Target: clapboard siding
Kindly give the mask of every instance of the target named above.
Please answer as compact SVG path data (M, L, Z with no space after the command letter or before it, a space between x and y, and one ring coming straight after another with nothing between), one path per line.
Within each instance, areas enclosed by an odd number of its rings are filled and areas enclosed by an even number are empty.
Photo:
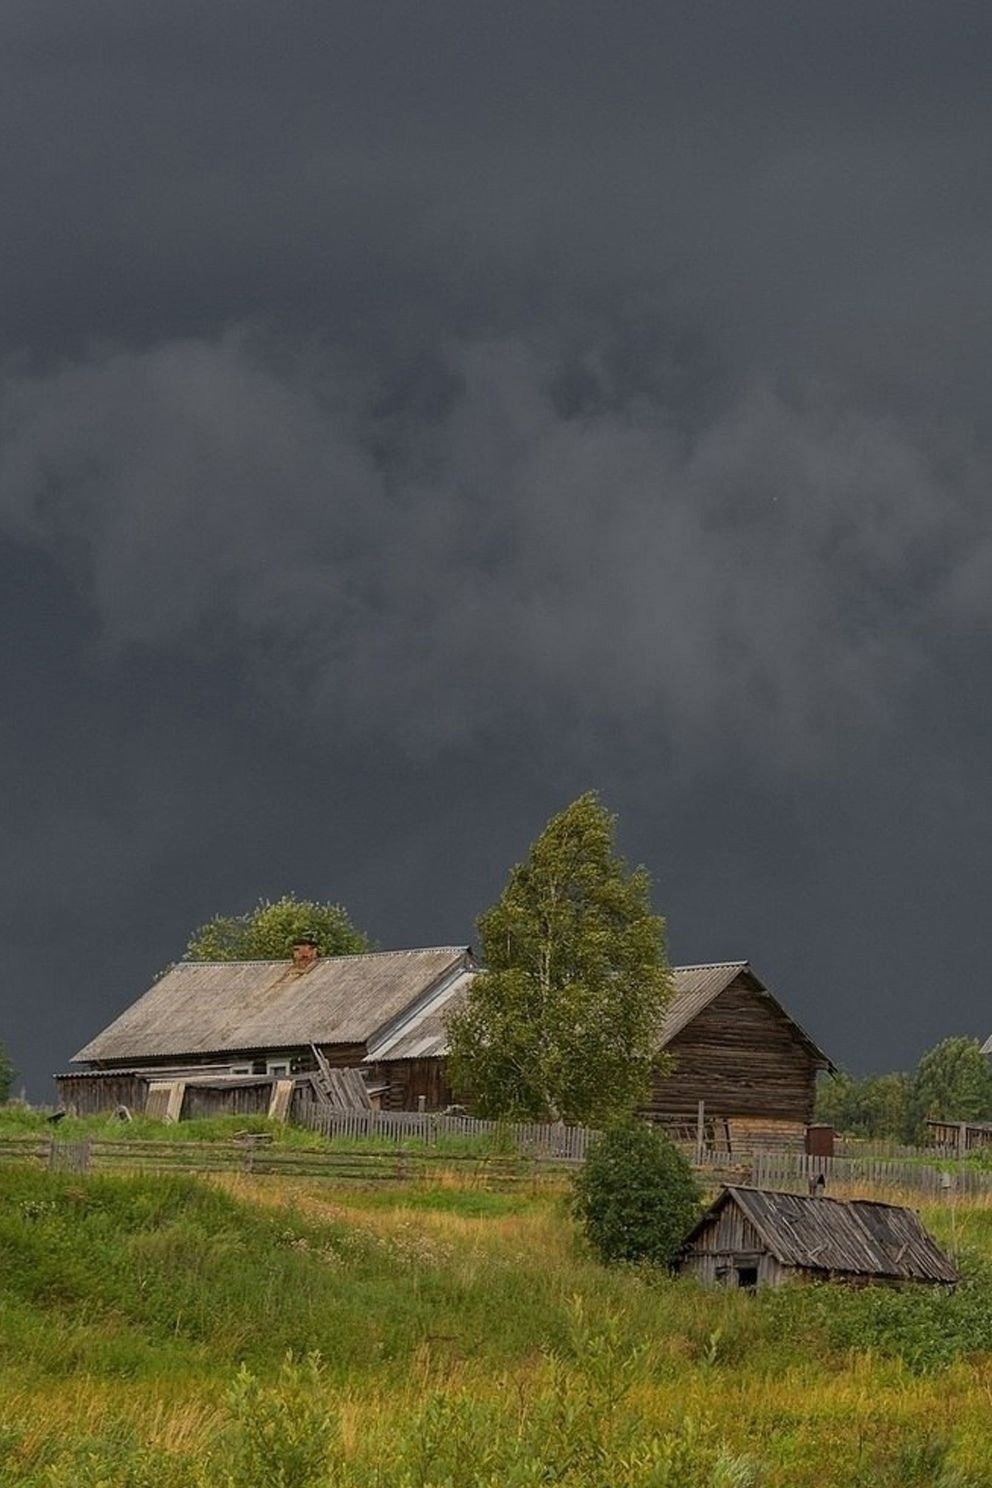
M684 1274L693 1276L706 1286L721 1284L736 1286L739 1282L738 1272L741 1267L757 1268L757 1286L778 1286L785 1277L785 1272L749 1220L734 1206L726 1206L695 1239L692 1246L681 1259L679 1269Z
M817 1063L791 1021L765 993L751 973L743 971L671 1041L666 1052L674 1059L672 1072L656 1076L647 1109L654 1118L669 1121L683 1118L704 1101L707 1118L746 1118L803 1124L813 1120Z

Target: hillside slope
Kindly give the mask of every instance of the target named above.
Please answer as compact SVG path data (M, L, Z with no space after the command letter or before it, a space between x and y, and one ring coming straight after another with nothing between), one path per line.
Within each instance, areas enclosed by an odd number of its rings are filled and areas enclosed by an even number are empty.
M992 1249L992 1210L959 1209L953 1228L971 1278L955 1295L813 1288L759 1296L708 1293L663 1276L602 1270L583 1254L560 1200L445 1186L376 1193L289 1180L236 1178L222 1184L170 1177L71 1177L11 1165L0 1170L0 1485L63 1488L89 1482L108 1488L270 1488L369 1488L530 1488L553 1482L576 1488L687 1488L934 1484L962 1487L992 1482L992 1449L986 1429L992 1362L992 1289L981 1258Z

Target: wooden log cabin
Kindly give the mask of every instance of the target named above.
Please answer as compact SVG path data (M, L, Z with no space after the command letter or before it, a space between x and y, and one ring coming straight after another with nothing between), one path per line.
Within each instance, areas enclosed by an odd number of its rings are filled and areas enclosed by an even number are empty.
M748 1156L755 1148L801 1147L813 1115L818 1072L834 1068L828 1057L777 1000L746 961L734 961L672 968L673 994L660 1026L658 1048L666 1057L654 1081L644 1113L685 1141L697 1142L730 1155ZM378 1078L389 1090L389 1102L397 1108L416 1105L416 1095L425 1095L429 1108L438 1108L452 1099L444 1070L446 1015L467 992L468 981L447 988L376 1048L373 1059Z
M658 1048L667 1056L668 1068L657 1073L645 1111L655 1120L694 1140L701 1134L706 1145L731 1153L801 1143L813 1116L818 1072L834 1068L828 1057L780 1003L746 960L673 968L673 995L662 1023ZM700 1104L703 1109L703 1132L698 1132Z
M360 1069L373 1102L390 1110L442 1109L454 1099L445 1068L447 1015L464 999L476 970L469 947L440 947L321 959L311 945L300 943L289 962L178 963L73 1058L74 1070L56 1078L63 1105L82 1114L123 1105L144 1110L151 1082L184 1081L186 1093L176 1109L182 1115L225 1108L245 1115L261 1109L267 1098L259 1082L294 1079L303 1097L322 1094L333 1070ZM659 1028L659 1051L667 1055L666 1068L656 1078L644 1114L690 1138L735 1155L757 1146L799 1145L812 1116L817 1072L831 1063L744 961L674 968L672 998Z

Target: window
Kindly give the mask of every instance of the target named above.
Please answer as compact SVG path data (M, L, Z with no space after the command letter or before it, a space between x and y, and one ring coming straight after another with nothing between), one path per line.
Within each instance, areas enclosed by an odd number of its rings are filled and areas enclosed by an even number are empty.
M745 1266L737 1268L737 1284L739 1288L749 1290L755 1290L758 1282L758 1266Z
M229 1072L232 1075L243 1076L252 1074L251 1065L247 1064L241 1065L231 1065Z
M288 1059L268 1060L267 1073L273 1077L288 1077L290 1073L290 1063Z

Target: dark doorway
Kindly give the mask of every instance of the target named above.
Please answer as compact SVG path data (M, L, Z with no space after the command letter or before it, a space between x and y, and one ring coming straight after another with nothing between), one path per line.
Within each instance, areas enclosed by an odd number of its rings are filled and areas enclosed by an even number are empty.
M758 1270L757 1266L737 1267L737 1283L739 1288L748 1290L752 1290L756 1289L758 1281Z

